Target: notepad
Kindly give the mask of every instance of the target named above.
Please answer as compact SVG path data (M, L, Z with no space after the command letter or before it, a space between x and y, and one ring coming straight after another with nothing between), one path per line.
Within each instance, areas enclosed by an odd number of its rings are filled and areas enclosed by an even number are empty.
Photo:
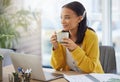
M92 74L88 74L94 77L100 81L101 82L120 82L120 75L116 74L113 74L109 73L103 74L91 73Z
M88 74L74 75L64 75L64 78L70 82L120 82L120 75L114 74L102 74L94 73L90 73L92 74Z
M69 82L94 82L92 80L87 77L85 76L87 75L64 75L64 78Z

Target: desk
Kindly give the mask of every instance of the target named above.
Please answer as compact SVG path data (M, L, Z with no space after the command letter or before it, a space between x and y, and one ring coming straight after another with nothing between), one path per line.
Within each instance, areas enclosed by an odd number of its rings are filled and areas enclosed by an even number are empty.
M3 68L3 82L9 82L8 79L8 74L12 74L10 73L14 72L14 68L13 65L9 65L4 67ZM56 71L53 69L43 68L44 71L52 72L57 73L63 73L69 75L74 75L79 74L79 73L71 71L66 72L62 72ZM63 78L62 78L55 80L49 82L68 82ZM41 82L39 81L31 80L31 82Z

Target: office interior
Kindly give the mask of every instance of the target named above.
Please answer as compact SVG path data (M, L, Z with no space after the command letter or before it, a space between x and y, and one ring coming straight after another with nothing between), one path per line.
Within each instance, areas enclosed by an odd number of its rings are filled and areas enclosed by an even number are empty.
M25 25L27 26L16 26L16 30L19 32L20 36L18 39L18 42L13 42L11 45L13 46L10 48L15 49L15 52L22 53L38 55L40 55L42 58L43 67L46 67L51 68L50 64L51 50L52 45L51 45L50 41L50 37L52 33L56 31L57 32L62 29L61 23L60 20L60 16L61 6L66 3L73 1L75 0L9 0L11 1L11 5L10 6L7 10L8 15L12 14L16 14L18 10L19 11L22 10L26 10L26 11L22 13L27 13L26 20L29 22ZM120 75L120 64L118 64L120 61L120 33L119 35L120 29L120 10L119 12L120 4L120 0L77 0L75 1L79 1L85 6L87 14L88 26L94 29L96 32L98 36L99 41L99 45L111 46L114 47L115 51L117 66L117 73L119 73ZM13 51L6 48L0 48L1 53L3 53L4 60L3 61L3 66L6 66L11 64L11 61L9 57L9 53ZM22 16L20 19L22 20Z

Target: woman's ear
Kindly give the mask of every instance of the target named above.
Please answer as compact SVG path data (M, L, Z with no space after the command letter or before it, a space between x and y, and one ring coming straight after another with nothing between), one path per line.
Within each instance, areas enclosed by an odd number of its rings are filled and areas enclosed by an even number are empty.
M82 15L81 17L80 15L78 20L79 24L83 19Z

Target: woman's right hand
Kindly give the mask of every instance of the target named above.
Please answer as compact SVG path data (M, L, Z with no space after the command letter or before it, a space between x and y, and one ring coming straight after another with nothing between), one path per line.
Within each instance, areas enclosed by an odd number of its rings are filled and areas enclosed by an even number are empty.
M54 51L56 48L57 50L58 45L56 32L53 32L55 33L51 36L50 40L53 46Z

